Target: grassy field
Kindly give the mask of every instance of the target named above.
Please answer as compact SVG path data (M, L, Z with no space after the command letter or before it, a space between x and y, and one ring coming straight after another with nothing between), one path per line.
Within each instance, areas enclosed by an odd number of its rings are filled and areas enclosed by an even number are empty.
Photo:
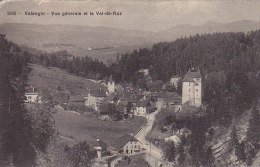
M96 140L98 137L109 145L112 146L114 140L119 137L125 133L133 133L139 129L142 124L147 120L144 118L137 117L129 121L124 120L124 121L115 122L109 121L103 121L95 117L87 117L83 116L67 111L62 110L58 110L54 116L56 127L58 131L61 136L60 140L70 145L74 144L81 141L89 141ZM63 91L68 91L75 95L79 94L83 96L90 90L101 88L105 88L103 85L87 80L81 77L75 76L57 68L48 68L33 64L30 65L32 70L29 75L28 84L35 87L38 91L43 97L48 96L55 97Z
M59 91L57 90L64 91L69 91L74 95L87 93L90 89L91 90L99 88L105 88L104 85L103 85L89 81L84 78L73 75L54 67L44 67L39 65L33 64L31 64L30 67L32 70L29 75L29 79L28 84L34 86L38 91L42 92L53 93Z
M60 110L54 115L55 119L56 125L60 134L61 135L68 138L68 143L71 139L76 142L85 141L92 141L97 139L98 138L102 140L109 145L113 147L113 143L115 139L126 133L132 133L136 132L145 121L145 118L141 117L136 117L128 121L129 120L115 121L103 121L99 119L96 117L86 117L73 113L72 113L68 111Z

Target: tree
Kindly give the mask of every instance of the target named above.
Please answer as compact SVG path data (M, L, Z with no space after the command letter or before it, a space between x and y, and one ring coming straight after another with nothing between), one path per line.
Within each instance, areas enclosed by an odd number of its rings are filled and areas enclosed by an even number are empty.
M54 124L53 116L50 109L47 105L43 106L44 105L39 105L35 104L34 108L30 108L29 111L28 116L32 123L32 131L34 135L33 138L33 140L35 144L40 150L44 152L49 143L49 142L52 138L55 130L53 129L55 122Z
M239 143L238 137L237 135L237 131L235 126L233 126L231 133L231 139L230 143L231 148L235 150L235 154L237 158L237 160L240 162L241 161L245 162L246 161L246 157L244 147L244 143Z
M246 160L246 155L244 145L244 143L240 143L236 146L235 151L235 153L237 157L237 158L239 161L240 163L240 161L245 162Z
M204 153L202 164L205 166L210 167L214 165L214 157L211 147L208 147Z
M183 165L185 161L186 156L185 152L184 145L185 144L181 143L178 148L178 155L179 153L178 161L180 165Z
M260 133L260 117L259 110L258 110L256 105L252 108L251 113L251 117L249 121L249 127L248 125L247 135L248 141L249 141L253 144L256 149L259 149Z
M233 126L230 136L231 140L230 141L230 147L234 149L235 148L239 146L238 136L237 135L237 131L235 126Z
M175 145L173 141L166 141L168 142L163 142L162 147L163 152L164 156L168 161L173 162L175 161L176 154L176 150Z
M91 146L86 143L88 142L82 142L80 143L75 145L71 148L68 151L68 155L70 160L72 161L73 167L84 167L89 166L91 165L91 161L96 155L95 151Z

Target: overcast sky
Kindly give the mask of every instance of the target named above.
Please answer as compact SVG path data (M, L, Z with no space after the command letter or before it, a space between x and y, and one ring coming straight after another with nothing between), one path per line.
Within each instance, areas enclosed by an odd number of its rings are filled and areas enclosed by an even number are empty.
M134 29L156 31L167 29L176 25L185 24L189 24L198 25L203 24L210 20L221 23L226 23L241 20L251 20L260 21L260 0L170 0L121 0L41 0L0 0L0 23L29 23L52 24L68 24L92 26L105 26L126 29ZM76 11L82 12L97 11L115 11L122 12L123 16L64 16L25 16L24 11L46 12L57 11L55 12ZM16 11L16 13L22 13L15 16L6 16L7 11Z

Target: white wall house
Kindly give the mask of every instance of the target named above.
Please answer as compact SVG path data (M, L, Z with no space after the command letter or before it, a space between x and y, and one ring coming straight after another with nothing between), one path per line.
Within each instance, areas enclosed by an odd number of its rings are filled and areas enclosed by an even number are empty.
M119 151L119 153L131 155L131 154L135 154L141 152L143 149L143 144L138 140L131 134L125 134L120 137L116 139L114 144L115 148Z
M34 103L38 102L38 93L34 92L30 93L25 93L26 98L25 102L28 103Z
M186 74L183 80L182 89L182 104L188 103L188 105L197 107L201 106L202 102L202 78L199 70L193 70L195 69L190 70L189 68L189 70Z
M176 76L174 76L170 79L170 83L177 89L178 83L181 78Z
M85 106L87 106L97 111L99 111L99 107L106 96L106 94L104 90L100 89L93 91L91 93L90 92L86 98L85 96L86 101L85 102Z
M136 106L136 110L134 111L134 115L139 116L146 116L148 111L150 108L149 102L144 101L141 101L137 102Z
M135 140L131 140L127 142L128 143L124 146L124 150L123 153L126 154L132 154L139 153L142 149L142 143L136 139Z
M39 97L37 96L39 96L37 92L35 92L35 88L34 87L30 87L26 92L25 95L26 99L25 102L28 103L37 103L39 99L38 100Z

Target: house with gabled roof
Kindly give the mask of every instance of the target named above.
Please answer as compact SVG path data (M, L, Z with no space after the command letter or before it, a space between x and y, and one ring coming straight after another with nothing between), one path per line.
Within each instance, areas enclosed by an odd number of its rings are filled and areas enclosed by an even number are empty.
M156 103L157 108L159 111L163 109L169 109L175 112L177 112L181 110L182 109L181 102L181 98L177 93L173 92L161 92L156 95L157 99L157 105Z
M139 116L146 116L150 110L151 108L151 106L148 100L142 100L141 102L141 100L137 102L136 105L136 109L134 115Z
M85 97L86 101L85 102L85 106L89 107L97 111L99 111L99 107L106 96L107 96L105 91L102 89L96 89L98 90L94 90L89 93L87 97Z
M116 140L115 141L114 146L118 152L125 154L131 154L129 155L141 152L143 149L143 144L132 135L130 134L124 134L124 135L120 137Z
M27 88L27 89L25 93L26 100L24 101L27 103L38 103L39 101L39 95L37 91L36 93L36 89L34 87L31 87Z

